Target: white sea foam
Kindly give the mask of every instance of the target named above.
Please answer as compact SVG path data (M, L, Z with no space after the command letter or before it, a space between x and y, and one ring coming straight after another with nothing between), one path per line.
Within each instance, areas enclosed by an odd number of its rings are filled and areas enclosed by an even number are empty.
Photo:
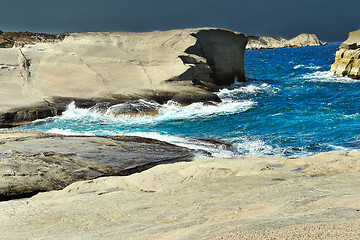
M233 85L227 88L224 88L220 90L217 94L222 100L226 102L227 99L231 99L236 95L240 93L242 93L247 94L245 93L251 94L255 93L260 92L271 87L271 85L266 83L264 83L260 85L250 84L245 86L242 84L241 86L237 85Z
M293 67L294 70L302 68L309 69L320 69L323 67L319 66L314 66L312 65L308 66L301 64L297 65Z
M345 152L356 152L360 151L359 149L348 148L346 147L333 145L329 144L328 146L332 148L333 148L334 151Z
M307 81L314 81L329 82L348 83L360 83L360 81L359 80L355 80L348 77L338 76L340 75L334 75L334 72L324 71L315 71L317 72L309 73L305 74L301 76L301 79L303 79Z
M359 119L360 117L360 113L354 113L356 114L344 115L343 114L343 119Z
M137 116L125 115L119 117L103 116L96 112L93 112L88 109L77 108L73 102L68 106L66 111L59 117L57 119L71 120L72 119L77 121L81 119L87 118L89 121L100 122L104 125L119 125L129 126L150 124L154 124L166 121L172 121L186 119L202 118L223 115L236 113L245 111L254 106L254 101L236 101L230 100L214 105L208 105L201 103L196 103L186 106L182 106L175 102L170 101L166 104L162 105L158 110L158 114L154 116L146 115ZM79 135L79 132L75 133Z
M247 137L239 137L231 140L237 143L234 144L234 149L235 155L240 156L261 156L278 155L282 155L282 153L280 149L267 144L263 141L259 139L254 139Z
M84 108L80 108L76 107L75 102L71 102L67 107L66 111L63 112L61 116L62 118L67 119L81 118L87 116L91 116L96 117L100 115L98 113L89 111L89 109Z
M194 103L190 105L186 106L181 106L177 103L171 101L164 105L159 109L159 115L154 117L158 120L168 120L185 119L189 119L197 117L205 117L213 115L222 115L234 113L241 112L245 111L250 108L256 103L250 100L237 101L233 100L227 100L229 101L224 101L215 105L208 105L201 103Z
M171 101L159 107L157 115L153 116L148 115L136 116L125 115L120 117L101 116L99 113L89 111L89 109L85 109L77 108L74 103L71 103L61 117L65 119L80 119L84 117L89 117L97 119L101 118L102 121L113 123L120 123L126 125L137 125L161 122L166 121L198 118L222 115L235 113L245 111L254 106L255 102L249 100L237 101L229 99L213 105L209 105L202 103L196 103L186 106L182 106L175 102Z
M76 130L56 127L49 130L47 132L69 135L129 135L147 137L156 139L192 149L197 150L203 150L210 153L215 157L233 157L237 155L236 151L212 144L205 141L197 140L193 138L189 138L153 132L138 132L131 130L122 130L128 126L154 124L166 121L171 121L185 119L187 120L195 118L206 118L215 116L231 114L245 111L254 106L255 102L248 100L233 100L230 98L224 98L222 102L215 105L208 105L201 103L196 103L186 106L182 106L175 102L171 101L161 106L158 110L159 114L155 116L126 116L117 117L103 116L96 112L93 112L88 109L77 108L75 103L71 103L63 114L59 119L63 119L67 121L72 120L76 124L83 124L79 121L85 119L85 122L93 122L95 124L123 126L120 128L115 128L110 131L102 128L95 128L92 130ZM243 89L243 91L253 91L261 87L253 87ZM202 153L202 151L198 151L199 155L196 157L203 157L208 155Z
M305 66L306 65L300 64L295 66L294 65L293 69L297 69Z
M310 69L320 69L323 67L319 66L308 66L305 68Z

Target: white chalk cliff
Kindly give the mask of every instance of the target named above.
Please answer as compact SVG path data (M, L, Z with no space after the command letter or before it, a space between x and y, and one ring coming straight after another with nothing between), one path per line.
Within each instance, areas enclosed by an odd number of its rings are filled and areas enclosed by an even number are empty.
M243 59L247 37L242 34L222 29L206 28L186 29L161 32L137 33L116 32L108 33L76 33L70 34L62 41L31 44L9 48L0 48L0 92L2 99L0 106L0 125L19 123L51 115L56 115L65 108L57 105L66 99L67 104L71 100L78 99L86 102L86 106L105 100L117 102L126 100L143 98L159 101L168 101L178 94L182 95L176 99L185 98L190 95L193 101L217 100L215 95L207 90L233 83L235 77L239 80L245 80L245 75Z

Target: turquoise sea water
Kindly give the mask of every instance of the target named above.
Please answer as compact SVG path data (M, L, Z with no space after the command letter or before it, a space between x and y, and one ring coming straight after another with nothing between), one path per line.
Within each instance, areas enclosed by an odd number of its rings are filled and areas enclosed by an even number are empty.
M170 102L160 107L160 113L156 116L126 117L116 118L108 114L104 116L85 109L78 109L72 104L62 116L38 121L19 128L72 135L76 134L93 135L136 135L154 138L193 148L205 149L212 152L214 156L259 156L280 155L290 157L312 155L316 153L333 150L344 151L356 151L360 149L360 81L336 76L328 72L333 61L338 46L331 42L328 46L276 49L252 50L246 51L245 60L246 74L250 81L244 83L236 83L232 86L224 89L217 93L223 101L219 106L208 106L198 103L185 107L180 107L176 103ZM202 143L188 137L208 137L231 141L235 144L231 150L226 150Z

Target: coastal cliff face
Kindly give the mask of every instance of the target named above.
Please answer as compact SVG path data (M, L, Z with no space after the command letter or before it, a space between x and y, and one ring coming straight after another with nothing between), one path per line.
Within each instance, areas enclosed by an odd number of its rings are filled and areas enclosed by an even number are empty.
M360 79L360 29L349 33L348 39L340 45L339 50L336 52L335 61L332 65L330 71L335 73L336 75L340 75L349 77L355 79Z
M142 99L153 100L160 103L173 99L186 103L200 101L221 101L211 90L216 90L222 85L228 85L234 82L235 77L240 81L245 80L245 75L243 59L247 37L242 34L221 29L207 28L199 29L187 29L162 32L158 31L146 33L75 33L66 35L63 41L41 41L34 44L18 44L14 43L12 48L0 48L0 93L2 97L2 102L0 106L0 126L7 126L20 124L40 118L56 115L65 110L65 106L74 100L79 107L91 107L97 103L106 101L115 104L129 100Z
M249 36L249 40L247 45L246 48L247 50L258 49L285 48L292 47L317 46L326 45L326 43L321 42L315 34L303 33L296 37L289 40L286 39L281 37L263 36Z

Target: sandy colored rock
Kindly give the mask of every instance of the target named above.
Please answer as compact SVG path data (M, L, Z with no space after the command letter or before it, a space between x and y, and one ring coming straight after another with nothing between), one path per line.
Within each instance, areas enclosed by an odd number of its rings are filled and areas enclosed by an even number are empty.
M0 48L0 94L2 99L0 106L0 125L5 126L13 124L21 124L39 118L60 114L72 100L84 107L90 107L100 102L109 102L113 104L122 103L129 100L143 99L156 101L161 103L170 100L177 94L185 92L191 95L193 101L213 101L216 97L211 91L222 85L227 85L234 82L235 77L240 81L245 80L244 61L244 54L247 37L242 34L223 29L208 28L186 29L161 32L136 33L116 32L76 33L68 34L62 42L39 42L35 44L27 44L11 48Z
M307 223L284 226L285 227L270 228L254 230L245 230L237 232L227 234L214 238L217 240L224 240L241 239L245 240L262 239L288 239L295 240L312 239L335 240L339 240L360 239L360 220L356 220L352 221L343 221L327 222Z
M305 158L260 157L225 159L215 158L198 159L192 162L160 165L143 172L124 177L109 177L75 183L62 190L39 194L29 199L4 202L0 202L0 229L5 239L21 239L26 236L36 239L210 239L225 239L229 238L254 239L274 237L281 237L285 239L302 239L298 236L310 239L328 239L332 236L358 238L360 229L353 229L359 224L360 214L360 152L343 153L337 152L328 152Z
M360 79L360 29L349 33L348 39L340 45L339 49L336 53L335 57L335 61L332 65L330 71L335 73L336 75L340 75L349 77L355 79Z
M249 36L249 40L247 45L246 48L247 50L256 49L266 49L279 48L298 47L313 46L317 46L326 45L326 43L321 42L315 34L303 33L296 37L289 40L286 39L281 37L265 36Z

